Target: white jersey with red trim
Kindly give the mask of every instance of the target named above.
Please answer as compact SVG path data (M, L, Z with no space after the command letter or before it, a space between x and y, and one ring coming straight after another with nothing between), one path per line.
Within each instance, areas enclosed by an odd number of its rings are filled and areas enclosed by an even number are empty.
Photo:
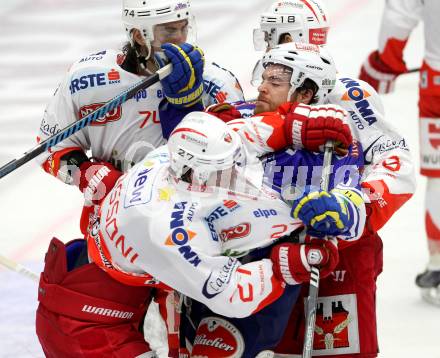
M412 31L421 19L423 19L424 25L425 51L425 60L431 68L440 72L440 26L438 26L438 17L440 13L440 2L437 0L389 0L385 2L385 6L379 38L379 51L382 53L391 39L406 41Z
M100 244L105 260L95 260L102 268L106 260L121 272L142 276L145 272L176 290L207 305L210 309L220 314L232 317L245 317L267 305L282 294L284 285L273 276L271 260L267 259L242 265L236 258L224 254L234 255L241 251L269 245L282 236L302 226L301 222L291 218L289 206L274 196L256 189L250 184L240 186L240 192L234 192L229 189L213 188L197 188L172 177L169 172L168 149L164 146L151 153L122 177L104 201L101 209L100 234Z
M411 197L415 190L415 171L408 144L405 138L398 133L391 124L386 121L383 105L378 94L370 85L363 81L339 75L335 87L328 97L328 103L338 104L348 112L348 118L353 137L361 143L364 153L365 169L361 179L361 183L369 197L371 211L369 217L369 222L374 230L380 229L399 208Z
M160 83L156 83L148 88L138 92L133 99L129 100L111 112L52 148L51 153L44 153L37 160L43 164L50 157L52 153L70 148L78 148L84 151L90 150L92 156L101 160L111 162L117 167L124 171L144 157L149 152L164 143L160 122L158 107L160 102L164 99L164 94ZM74 63L61 83L47 107L41 124L38 140L42 141L55 134L65 127L86 115L128 88L141 81L143 77L133 74L122 69L119 64L123 62L123 55L113 50L105 50L85 57ZM216 65L208 64L204 72L204 78L209 84L203 96L203 102L208 105L219 102L219 100L234 101L242 99L243 95L237 81L230 72L220 68ZM57 167L54 163L49 166ZM55 174L58 168L54 168Z
M360 143L364 151L365 169L361 179L361 185L365 188L366 194L365 199L370 201L369 223L375 231L380 229L399 208L411 197L415 190L415 177L414 166L406 139L399 134L385 119L383 106L378 94L370 85L363 81L342 76L337 79L335 87L328 97L327 103L341 105L349 114L348 122L354 138ZM234 106L245 117L229 122L241 135L247 147L251 148L259 156L278 150L284 149L289 145L284 126L283 116L288 113L290 105L286 104L278 108L278 112L266 113L249 118L250 107L255 105L245 103Z

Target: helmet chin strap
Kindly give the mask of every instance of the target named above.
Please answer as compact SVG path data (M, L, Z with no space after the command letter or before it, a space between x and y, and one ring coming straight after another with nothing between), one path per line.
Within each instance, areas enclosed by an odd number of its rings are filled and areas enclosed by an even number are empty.
M145 56L139 53L138 49L137 48L137 43L134 38L134 34L130 34L130 42L132 46L135 51L137 58L138 58L139 66L141 70L147 72L148 74L152 74L152 70L151 72L147 67L146 64L152 53L151 43L149 41L145 40L145 47L147 50L147 55Z
M287 100L285 101L290 102L291 100L292 96L296 89L296 87L295 86L291 84L291 86L289 90L287 96Z

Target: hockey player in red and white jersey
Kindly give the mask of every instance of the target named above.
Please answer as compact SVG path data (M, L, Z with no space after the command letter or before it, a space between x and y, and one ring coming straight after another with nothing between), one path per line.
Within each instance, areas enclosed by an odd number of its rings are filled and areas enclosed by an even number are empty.
M425 225L429 251L429 261L425 272L417 276L416 283L422 290L422 294L425 299L436 304L440 304L440 204L437 199L440 195L440 62L440 25L438 18L440 11L440 2L433 0L391 0L386 2L383 15L379 38L379 49L371 53L361 68L360 78L368 82L380 93L388 93L393 91L396 78L408 70L403 58L403 52L410 34L421 19L424 24L425 52L423 64L420 70L419 93L420 173L428 178L425 193Z
M377 232L390 218L412 195L415 189L415 179L408 146L404 138L388 123L384 119L384 111L380 99L374 89L363 81L339 75L334 88L326 98L326 102L341 105L349 114L349 124L354 138L363 146L365 163L365 169L362 178L362 184L369 196L367 225L363 236L356 244L342 250L340 262L333 274L320 282L319 306L314 344L314 349L317 354L332 357L376 357L378 350L375 308L376 279L382 269L382 243ZM322 3L316 0L299 0L295 1L275 2L261 17L260 30L255 31L254 41L260 48L270 49L281 43L296 41L325 45L328 28L328 17ZM298 354L302 353L304 314L302 305L297 305L284 338L277 350L279 353ZM270 123L261 123L256 126L255 122L247 127L246 131L250 139L257 143L265 143L260 132L271 133ZM244 104L232 109L226 109L220 114L223 118L230 119L237 115L237 110L249 116L249 108ZM308 139L306 135L307 121L298 124L296 144L308 145ZM266 149L271 151L277 139L271 137L271 142L267 142ZM324 345L324 337L332 337L328 343ZM214 107L217 112L219 107ZM259 104L257 100L257 112Z
M122 18L129 41L121 51L103 50L82 58L73 64L59 86L45 112L37 140L42 141L55 134L61 129L86 115L145 77L151 75L168 61L173 65L173 72L159 83L137 93L135 97L74 135L65 140L38 158L45 171L68 184L76 184L84 194L86 201L81 220L81 231L85 233L96 204L100 202L122 173L152 150L165 142L164 138L169 135L160 123L172 120L174 109L193 111L207 105L225 100L232 101L243 99L241 88L234 76L229 72L213 64L204 64L203 52L196 46L189 44L195 37L195 25L189 1L163 0L123 0ZM44 305L50 306L46 296L41 296L37 328L43 348L48 338L44 333L53 318L44 312ZM57 256L51 251L47 261L45 272L48 280L54 279L54 270L64 270ZM100 285L113 284L94 271L93 267L87 266L91 273L88 278L101 279ZM112 343L101 339L93 348L111 349ZM104 295L111 290L102 290L100 294L110 301L114 301L115 293ZM146 343L139 341L140 350L145 349ZM56 242L54 247L61 247L61 243ZM83 347L83 354L87 355L87 349ZM49 357L52 352L44 350ZM57 251L62 256L61 249ZM104 349L101 354L107 354Z

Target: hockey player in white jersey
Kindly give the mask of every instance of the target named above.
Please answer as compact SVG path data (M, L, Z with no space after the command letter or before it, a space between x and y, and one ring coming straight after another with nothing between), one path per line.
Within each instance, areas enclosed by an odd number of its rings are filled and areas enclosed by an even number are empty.
M119 175L150 151L164 143L164 138L170 133L163 133L161 122L169 121L175 108L189 111L203 108L203 104L217 103L218 99L237 100L243 99L240 87L231 73L211 64L204 69L204 55L198 47L189 43L195 36L195 25L189 1L161 0L144 1L136 0L123 0L122 18L129 41L122 52L111 50L103 50L82 58L73 64L59 86L45 112L38 137L38 141L46 139L64 127L83 117L126 89L154 72L168 60L173 64L173 72L159 83L137 93L135 97L53 148L51 152L40 156L39 160L46 172L69 184L75 183L83 192L88 193L88 199L97 203L102 195L101 191L112 184ZM218 91L225 92L227 96L204 92L204 81L216 83ZM95 162L91 161L85 152L89 151ZM87 219L82 228L84 233ZM101 174L94 177L95 172Z
M152 73L169 61L173 64L173 72L159 83L137 93L135 97L53 148L50 153L45 153L38 158L45 171L68 184L75 184L84 193L86 200L81 220L81 231L85 233L95 208L122 173L148 153L164 142L169 133L161 124L173 120L173 110L191 111L203 108L203 104L243 99L241 88L232 74L216 65L205 63L203 53L197 46L190 44L195 36L195 25L189 1L163 0L123 0L122 18L129 41L120 52L106 49L84 57L73 64L59 86L45 112L37 139L42 141L57 133L61 129L81 118Z
M381 93L389 93L393 91L395 81L398 76L408 71L404 59L403 53L410 34L419 22L423 20L425 49L424 60L420 71L419 92L420 173L428 178L425 193L425 228L429 251L429 259L426 271L416 277L416 283L422 290L422 296L430 302L440 305L440 204L438 198L440 194L440 142L439 138L440 118L440 84L439 80L440 72L440 25L438 19L440 11L440 2L433 0L405 0L401 1L391 0L385 3L379 38L379 49L371 53L362 66L359 77L368 82Z
M321 281L319 303L324 307L342 307L345 315L349 315L355 323L346 325L340 330L335 331L337 320L326 320L322 310L318 310L317 323L321 334L315 335L314 350L322 356L341 357L348 355L355 357L375 357L378 351L375 308L375 281L382 268L382 243L377 232L389 219L412 195L415 189L415 179L408 146L404 138L389 124L384 119L383 107L375 90L365 82L339 74L334 88L326 99L328 103L340 104L350 115L349 125L354 138L362 145L365 167L361 184L369 194L367 228L361 239L356 244L341 251L341 259L334 275ZM295 1L275 2L261 15L260 28L255 33L254 41L256 48L268 50L281 43L296 41L324 45L329 24L328 17L322 2L317 0L299 0ZM297 305L284 338L277 350L281 353L301 354L303 339L303 318L302 305ZM251 105L242 104L232 108L221 110L224 106L214 107L218 115L228 120L240 115L239 111L247 117L252 111ZM306 134L307 125L302 125L301 134L297 132L297 143L306 147L310 145ZM325 345L318 342L320 335L330 335L338 345ZM249 125L247 132L250 139L260 138L259 129ZM334 133L342 130L342 125L335 122ZM345 278L340 280L336 272L345 272ZM365 283L361 287L355 283L360 280ZM332 315L344 317L334 310ZM357 304L353 304L353 297L357 297ZM362 258L357 259L362 252Z

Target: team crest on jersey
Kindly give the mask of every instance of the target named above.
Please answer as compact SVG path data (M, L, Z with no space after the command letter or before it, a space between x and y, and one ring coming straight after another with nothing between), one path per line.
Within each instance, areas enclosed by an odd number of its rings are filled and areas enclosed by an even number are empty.
M240 331L231 323L224 319L217 317L206 317L201 321L197 330L191 356L194 357L208 357L231 358L238 358L242 357L244 349L244 340Z
M335 355L360 353L359 339L356 294L342 295L319 297L317 306L315 330L313 346L313 354L320 355Z
M89 125L93 126L99 126L104 125L110 122L118 121L122 116L122 108L120 105L103 116L98 118ZM79 110L79 120L91 113L102 107L106 103L93 103L81 107Z

